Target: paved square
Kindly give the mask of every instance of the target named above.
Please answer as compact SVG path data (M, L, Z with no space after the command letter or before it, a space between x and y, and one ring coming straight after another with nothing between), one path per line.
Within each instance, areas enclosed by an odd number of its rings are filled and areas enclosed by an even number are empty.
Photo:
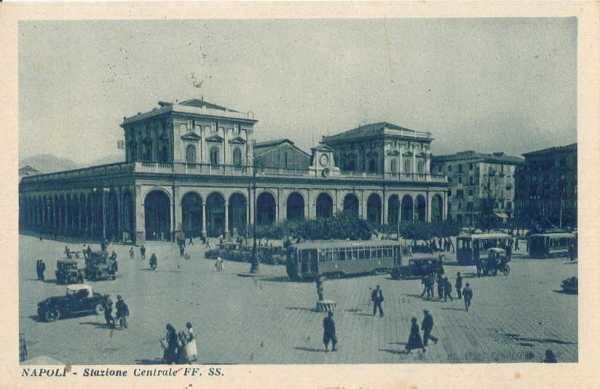
M147 262L140 261L137 247L135 260L128 259L128 246L116 245L112 247L119 254L119 277L114 281L88 282L96 291L124 297L131 311L128 330L105 329L103 316L89 316L66 319L50 323L37 322L36 304L47 297L65 294L65 286L54 284L55 261L62 256L65 243L20 235L20 331L25 333L30 357L49 356L64 363L79 364L120 364L157 363L162 354L159 342L167 322L180 330L188 320L193 323L197 337L200 363L314 363L541 362L545 349L552 349L560 362L577 362L577 296L557 293L563 279L577 274L577 266L563 259L533 260L517 256L511 264L512 271L509 276L472 278L474 267L447 265L446 272L453 282L457 271L461 271L474 288L473 308L467 313L461 301L443 302L422 300L420 280L400 281L392 280L389 275L369 276L325 281L325 297L337 301L336 322L340 351L325 353L321 342L323 314L312 311L316 300L315 283L288 282L284 266L261 265L261 278L242 278L237 273L248 271L249 264L226 262L223 274L214 271L214 261L205 259L200 245L191 246L191 260L178 259L176 245L168 243L147 243L147 258L155 251L159 258L158 272L149 271ZM403 354L404 345L408 338L411 317L416 316L421 322L423 309L431 310L435 321L434 333L440 342L428 348L426 353ZM383 288L385 318L373 317L369 289L378 284ZM34 261L43 257L47 265L47 282L36 281ZM73 249L80 249L82 244L66 243Z

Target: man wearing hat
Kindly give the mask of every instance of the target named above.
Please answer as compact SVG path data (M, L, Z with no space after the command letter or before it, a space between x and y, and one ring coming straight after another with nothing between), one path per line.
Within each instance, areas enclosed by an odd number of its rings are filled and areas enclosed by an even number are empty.
M116 316L117 322L118 322L121 329L126 328L127 328L127 318L129 315L129 310L127 305L124 301L121 295L117 295L117 301L115 306L116 308Z
M434 324L433 318L429 311L428 310L424 310L424 316L421 328L422 328L424 333L423 338L424 345L427 346L428 340L430 339L435 343L437 344L438 340L438 338L437 338L431 334Z

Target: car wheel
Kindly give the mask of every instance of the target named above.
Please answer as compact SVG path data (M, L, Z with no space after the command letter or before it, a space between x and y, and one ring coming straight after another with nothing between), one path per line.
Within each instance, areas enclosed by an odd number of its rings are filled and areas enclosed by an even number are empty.
M102 304L97 304L95 308L95 312L98 316L99 315L104 313L104 308Z
M45 321L50 322L60 319L60 313L58 310L54 309L50 309L45 312L44 317Z

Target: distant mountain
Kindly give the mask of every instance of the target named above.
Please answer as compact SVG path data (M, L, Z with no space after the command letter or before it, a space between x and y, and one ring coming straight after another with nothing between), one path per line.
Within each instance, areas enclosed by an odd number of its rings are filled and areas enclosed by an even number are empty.
M76 169L80 167L77 163L69 159L63 158L59 158L53 155L49 154L40 154L21 160L19 166L22 167L29 166L34 169L42 173L47 173L59 171L66 170Z
M113 154L93 161L89 163L85 163L81 164L81 167L85 167L92 166L109 164L121 162L125 162L125 158L124 153L121 153L117 154Z

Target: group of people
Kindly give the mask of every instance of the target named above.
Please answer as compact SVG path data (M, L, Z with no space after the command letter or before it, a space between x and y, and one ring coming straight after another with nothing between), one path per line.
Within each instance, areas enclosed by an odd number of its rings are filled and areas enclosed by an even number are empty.
M432 252L442 251L449 252L453 252L455 251L454 246L451 239L447 237L445 238L433 238L430 240L429 247Z
M416 317L412 317L409 338L405 348L408 353L415 349L421 349L423 353L427 350L424 348L428 345L428 341L431 340L437 344L438 338L432 335L434 323L433 317L428 310L423 310L424 316L421 324L421 328L419 328L418 322ZM423 330L423 336L421 336L420 330Z
M119 329L126 329L128 326L128 318L130 313L128 306L125 302L121 295L117 295L117 301L115 305L115 313L113 316L113 304L112 300L109 295L106 295L104 299L104 315L106 323L107 328L115 329L118 323Z
M422 277L421 282L423 286L423 290L420 296L429 299L435 299L434 291L434 287L437 283L437 296L438 300L443 300L445 302L449 299L453 302L452 290L453 292L453 285L447 276L443 276L439 272L436 276L433 272ZM460 272L457 272L454 288L456 289L458 299L463 299L464 301L466 312L469 308L473 297L473 290L468 282L463 288L463 278Z
M191 322L187 322L185 328L178 333L171 324L166 324L166 335L160 342L161 346L163 349L163 363L169 364L186 363L197 361L197 346L195 336Z

